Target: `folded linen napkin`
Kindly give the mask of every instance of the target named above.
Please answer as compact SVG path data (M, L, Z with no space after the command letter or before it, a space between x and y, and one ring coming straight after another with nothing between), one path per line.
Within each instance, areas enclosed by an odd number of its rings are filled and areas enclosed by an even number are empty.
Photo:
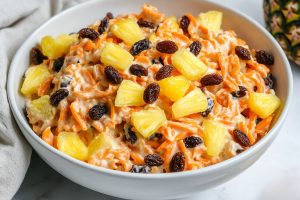
M0 42L1 46L0 51L0 200L11 199L18 189L23 180L30 162L31 152L31 148L24 138L15 122L12 114L10 110L7 97L6 86L7 75L9 70L10 63L16 51L31 32L32 32L52 15L64 9L80 2L80 0L26 0L0 0Z

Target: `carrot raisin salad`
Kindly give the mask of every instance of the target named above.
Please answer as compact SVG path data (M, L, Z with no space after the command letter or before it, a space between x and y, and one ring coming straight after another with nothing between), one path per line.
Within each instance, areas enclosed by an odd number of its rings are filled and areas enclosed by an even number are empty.
M265 50L251 50L246 42L238 37L233 30L221 30L222 12L210 11L195 16L188 14L178 18L174 16L168 17L150 5L144 5L140 13L123 15L114 18L112 13L107 13L105 17L75 34L64 34L56 36L44 36L38 45L31 50L30 55L31 64L25 74L25 78L20 90L26 99L26 112L33 131L51 146L70 156L96 166L135 173L154 173L177 172L202 168L233 157L252 146L269 131L276 111L280 105L280 99L275 95L274 86L275 80L268 68L274 64L274 57Z

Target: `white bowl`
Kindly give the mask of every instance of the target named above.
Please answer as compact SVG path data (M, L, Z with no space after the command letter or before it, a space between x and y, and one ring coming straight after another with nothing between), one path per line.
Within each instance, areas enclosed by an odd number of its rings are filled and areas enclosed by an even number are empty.
M27 122L23 112L24 104L24 100L19 91L20 82L24 73L28 66L29 50L37 44L44 35L56 35L62 33L66 33L75 32L101 18L110 10L114 15L135 12L139 12L141 7L145 1L137 0L98 0L79 5L59 14L51 19L34 32L24 43L18 51L13 60L10 70L8 80L8 95L12 111L19 126L27 140L41 157L53 168L66 177L77 183L93 190L113 196L124 198L137 199L162 199L183 197L221 184L231 179L252 165L266 150L270 145L280 130L286 117L288 108L290 104L292 95L292 76L289 63L284 53L278 44L268 32L254 21L248 17L240 13L216 4L204 1L188 0L148 0L147 2L157 7L168 15L174 15L181 16L185 13L189 12L196 15L200 12L210 10L218 10L224 12L223 29L234 29L239 36L247 41L251 48L268 50L272 52L275 58L275 63L272 68L272 72L277 78L277 86L276 91L278 95L283 102L283 108L277 121L269 133L256 144L246 151L233 158L212 166L197 170L177 173L161 174L135 174L116 171L90 165L72 158L51 147L41 140L32 130Z

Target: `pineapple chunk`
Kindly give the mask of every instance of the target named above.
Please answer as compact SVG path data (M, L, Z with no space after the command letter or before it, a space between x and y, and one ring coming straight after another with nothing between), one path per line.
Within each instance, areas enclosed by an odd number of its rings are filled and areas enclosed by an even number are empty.
M156 37L155 33L151 33L148 39L152 44L155 44L158 40L157 35Z
M105 64L107 66L112 66L120 70L125 70L130 66L133 61L134 58L129 52L118 45L110 42L108 43L106 43L101 53L100 58L101 62Z
M205 120L203 121L204 133L204 141L205 145L207 148L207 154L210 156L218 156L221 152L223 149L225 144L225 140L228 133L226 127L221 123L211 120Z
M158 130L167 120L165 114L163 110L158 109L156 110L143 110L135 112L132 113L131 117L131 121L136 130L145 138L148 138Z
M178 32L179 30L179 26L177 22L177 20L175 16L170 16L172 17L167 18L165 22L160 26L158 31L162 30L163 31L167 30L171 32Z
M51 36L46 36L42 38L41 42L41 46L43 54L47 56L47 57L51 59L55 59L62 56L66 54L69 49L70 46L77 41L78 41L78 36L77 34L69 35L63 34L54 38Z
M199 14L198 19L199 24L207 29L211 31L218 32L220 30L222 22L222 16L223 16L222 12L216 11L207 11L209 12Z
M53 59L58 58L62 53L63 52L58 49L56 42L54 38L50 36L46 36L42 38L41 42L41 46L43 54L47 56L48 58Z
M140 106L145 104L143 98L144 88L138 84L130 80L123 80L119 88L118 89L115 101L115 106L119 107L124 106Z
M188 115L196 113L205 111L208 107L208 104L206 96L202 93L201 89L197 88L190 92L185 96L177 101L172 105L172 109L173 117L177 119Z
M177 22L177 20L175 16L173 16L169 17L166 21L166 22L168 26L168 30L172 32L178 32L179 30L179 26Z
M105 133L101 133L97 136L89 143L88 148L88 153L89 157L99 150L101 149L110 148L117 148L118 146L118 144L113 140L115 139Z
M110 30L112 33L112 34L121 39L126 43L130 45L132 45L138 41L139 41L145 38L142 32L142 31L135 20L133 19L120 19L114 23L111 27Z
M77 134L73 132L61 132L57 137L57 146L59 150L68 155L77 159L82 160L86 160L88 156L88 149L87 147Z
M25 74L25 79L21 88L21 93L24 95L29 95L37 93L38 89L43 82L50 76L50 73L48 69L45 65L41 64L42 65L39 65L28 68Z
M165 95L166 96L171 100L173 101L177 101L179 99L184 96L188 89L189 89L190 85L189 81L183 76L176 76L172 77L166 78L158 82L161 90L161 94ZM175 87L176 89L176 90L174 89Z
M191 80L198 80L205 74L207 70L207 66L199 59L187 49L183 49L174 53L171 58L173 66L182 74L188 79Z
M249 108L260 117L263 118L267 118L279 108L281 103L280 99L275 95L271 94L267 94L263 93L252 92L251 94L250 92L248 103Z
M53 107L50 103L50 99L49 95L46 95L32 101L28 102L27 106L27 110L30 115L37 119L44 120L52 120L55 114L55 107Z

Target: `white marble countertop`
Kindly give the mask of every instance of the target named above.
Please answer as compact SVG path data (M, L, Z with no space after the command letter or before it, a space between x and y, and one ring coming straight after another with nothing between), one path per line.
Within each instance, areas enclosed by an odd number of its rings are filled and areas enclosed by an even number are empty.
M281 132L273 144L265 154L251 167L233 180L218 187L189 198L187 200L196 200L200 199L213 200L270 200L280 200L284 199L291 200L300 200L300 125L299 121L300 109L300 75L300 68L292 65L292 69L294 78L294 97L287 120ZM32 155L32 161L25 179L20 189L13 199L16 200L32 200L36 199L43 200L65 200L86 199L117 200L117 198L110 197L93 191L76 184L65 178L51 168L46 164L35 154ZM236 9L247 14L262 24L263 22L262 0L223 0L222 4ZM218 0L211 0L217 2L221 2Z

